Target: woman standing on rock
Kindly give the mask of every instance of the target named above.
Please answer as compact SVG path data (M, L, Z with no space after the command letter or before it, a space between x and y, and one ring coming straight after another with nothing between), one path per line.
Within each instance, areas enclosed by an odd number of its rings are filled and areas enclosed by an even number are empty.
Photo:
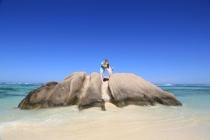
M108 63L108 60L106 58L105 60L101 62L100 72L100 76L103 83L104 76L104 72L107 67Z

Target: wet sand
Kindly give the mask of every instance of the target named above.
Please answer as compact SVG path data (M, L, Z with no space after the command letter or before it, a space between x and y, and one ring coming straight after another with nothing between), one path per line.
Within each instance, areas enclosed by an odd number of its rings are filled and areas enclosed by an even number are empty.
M32 111L30 117L23 118L22 120L13 122L5 125L0 138L3 140L10 140L14 139L19 140L28 139L32 140L43 139L48 139L55 140L59 139L64 140L74 139L85 140L97 140L95 139L106 140L116 139L123 140L128 140L132 139L137 140L142 139L155 140L159 139L163 140L174 139L184 140L189 139L189 140L208 139L210 138L210 121L207 114L197 113L183 107L168 107L160 105L143 107L131 105L124 108L118 108L110 103L106 103L106 107L107 111L100 111L100 108L95 107L78 112L77 106L61 108L47 109Z

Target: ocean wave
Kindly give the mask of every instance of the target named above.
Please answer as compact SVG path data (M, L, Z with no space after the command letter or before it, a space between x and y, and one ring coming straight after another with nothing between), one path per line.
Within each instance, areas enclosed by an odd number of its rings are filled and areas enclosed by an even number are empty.
M45 83L19 83L21 82L15 83L16 82L7 83L1 82L0 85L43 85Z
M0 124L0 135L4 130L5 128L13 125L13 122L4 122ZM0 136L0 138L1 138L1 137Z
M154 84L157 86L176 86L173 84Z
M176 86L180 86L189 87L196 87L209 86L208 84L176 84Z
M172 84L165 84L165 86L175 86Z
M5 130L5 128L7 128L7 127L12 127L18 124L20 124L20 123L23 120L11 121L11 122L3 122L3 123L0 123L0 134ZM1 136L1 135L0 136ZM0 137L1 138L1 137Z
M154 84L157 86L174 86L179 87L177 86L184 87L204 87L202 86L206 87L204 86L210 86L209 84Z
M24 85L24 84L27 85L43 85L43 83L20 83Z
M25 97L27 95L23 94L11 94L0 92L0 98L4 98L13 97Z
M0 89L1 90L12 91L16 91L16 89L7 87L3 87L1 88Z

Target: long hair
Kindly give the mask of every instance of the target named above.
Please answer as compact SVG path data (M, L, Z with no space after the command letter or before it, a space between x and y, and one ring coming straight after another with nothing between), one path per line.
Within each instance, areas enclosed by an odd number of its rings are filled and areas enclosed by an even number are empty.
M109 62L107 65L107 68L109 68Z

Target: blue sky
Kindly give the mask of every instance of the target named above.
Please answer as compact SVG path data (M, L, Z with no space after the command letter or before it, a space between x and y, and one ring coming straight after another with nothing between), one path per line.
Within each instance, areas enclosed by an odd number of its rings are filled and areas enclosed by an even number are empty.
M0 64L0 82L30 82L35 83L46 82L54 80L59 82L72 73L78 71L84 71L90 74L93 72L98 72L101 61L107 58L112 66L115 67L115 73L133 73L155 84L169 83L188 84L210 84L210 0L163 0L159 1L155 0L53 0L0 0L0 53L1 57Z

